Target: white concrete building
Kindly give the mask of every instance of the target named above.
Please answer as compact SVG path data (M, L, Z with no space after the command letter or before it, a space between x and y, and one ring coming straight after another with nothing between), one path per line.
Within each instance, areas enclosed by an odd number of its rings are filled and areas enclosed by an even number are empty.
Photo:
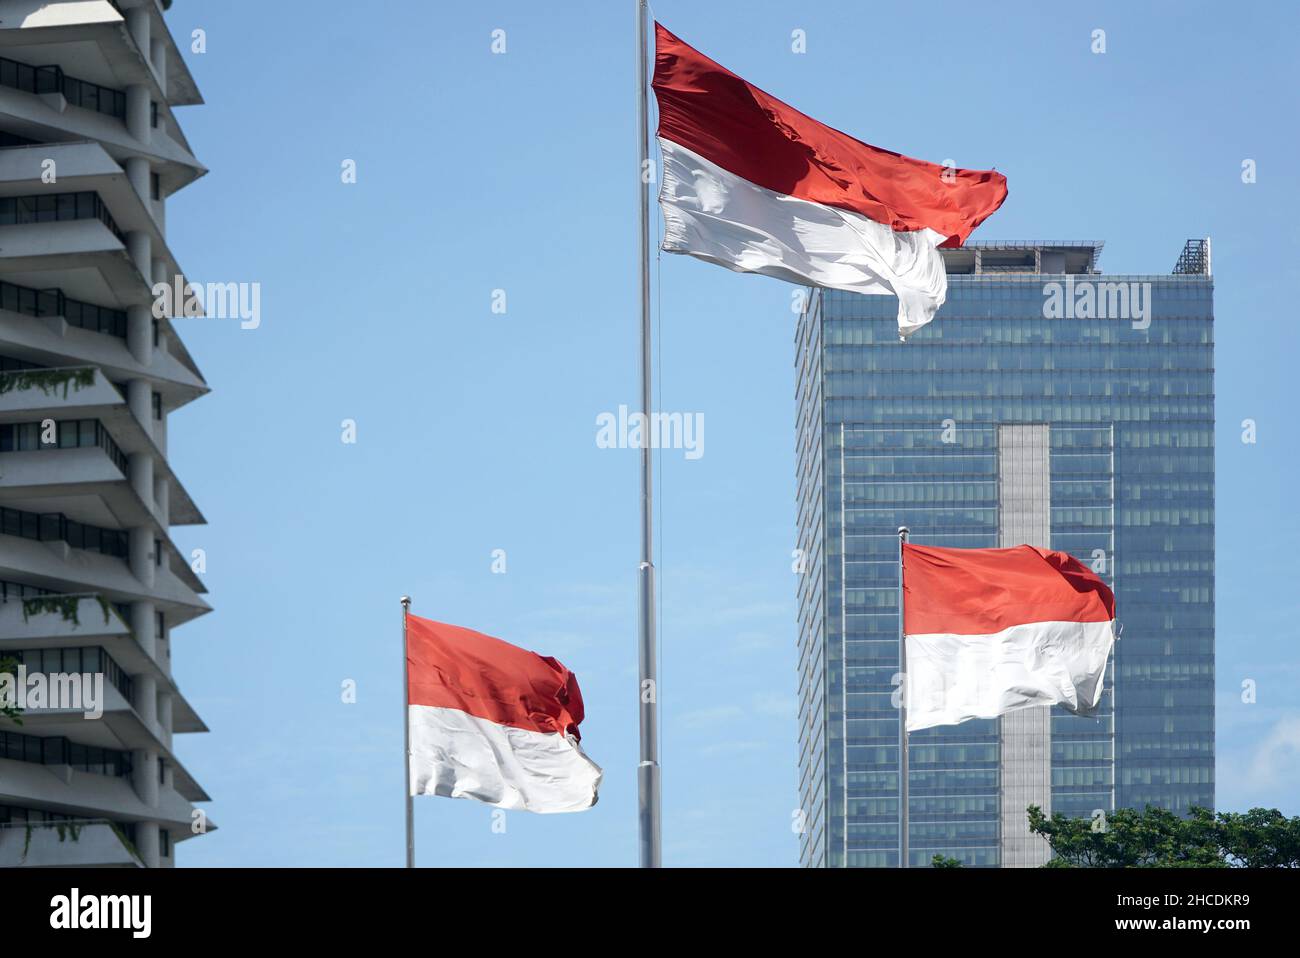
M167 461L168 414L209 390L168 317L154 318L152 286L183 274L166 241L166 199L207 172L194 157L172 110L203 101L166 25L160 0L0 0L0 652L35 690L51 675L102 675L101 718L85 717L86 702L38 700L24 709L20 724L0 716L0 865L167 866L174 864L176 843L196 836L194 803L209 800L174 754L174 734L207 731L171 677L172 630L209 610L202 585L170 538L169 527L205 521Z

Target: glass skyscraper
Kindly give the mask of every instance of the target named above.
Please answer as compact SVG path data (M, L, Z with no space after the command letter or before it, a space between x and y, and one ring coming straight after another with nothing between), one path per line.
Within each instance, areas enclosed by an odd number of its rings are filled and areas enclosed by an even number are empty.
M1214 449L1213 312L1208 240L1188 242L1171 275L1101 276L1097 266L1102 244L987 242L944 253L949 275L948 299L933 323L899 343L894 298L815 290L801 317L796 335L798 535L805 571L799 578L799 668L801 863L811 867L887 867L899 864L899 714L892 701L899 673L897 527L908 526L915 543L971 548L1030 543L1068 552L1099 572L1116 593L1120 633L1097 715L1086 719L1052 708L916 732L910 736L910 866L925 866L939 853L972 866L1027 865L1045 861L1046 844L1026 834L1024 796L1049 810L1085 817L1150 804L1182 812L1194 805L1212 807L1214 794Z

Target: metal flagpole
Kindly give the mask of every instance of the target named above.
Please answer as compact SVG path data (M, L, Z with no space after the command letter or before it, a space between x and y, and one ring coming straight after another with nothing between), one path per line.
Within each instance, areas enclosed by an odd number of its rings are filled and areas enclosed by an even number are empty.
M652 452L648 434L652 401L649 232L649 189L650 151L649 144L647 0L635 0L637 23L637 83L639 130L638 197L639 209L641 396L641 410L645 417L640 454L641 476L641 558L639 568L640 623L639 628L639 690L640 756L638 770L640 867L651 868L660 867L660 772L658 760L658 693L655 618L655 580L652 519L653 489Z
M402 690L403 710L402 720L404 732L405 804L406 856L406 868L414 868L414 837L413 804L411 793L410 766L409 692L409 674L407 628L407 621L411 600L409 596L402 596L400 600L402 608L403 664L403 686Z
M898 604L899 616L900 710L899 744L900 754L899 766L900 868L907 868L909 857L909 772L908 737L906 727L908 686L903 611L904 592L903 587L903 548L907 541L909 533L908 527L898 527L899 549Z

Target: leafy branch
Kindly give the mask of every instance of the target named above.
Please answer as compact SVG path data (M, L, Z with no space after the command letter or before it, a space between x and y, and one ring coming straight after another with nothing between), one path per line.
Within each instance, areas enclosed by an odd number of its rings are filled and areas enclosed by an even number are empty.
M22 391L33 388L39 388L46 397L62 389L62 398L68 398L70 388L77 390L94 385L95 367L81 367L57 369L28 369L0 373L0 396L13 391Z
M1139 868L1211 867L1300 868L1300 817L1288 818L1276 809L1254 808L1245 813L1217 812L1194 806L1186 817L1149 805L1144 810L1120 809L1097 819L1071 818L1057 812L1048 818L1037 805L1027 809L1030 830L1048 840L1054 857L1045 867Z

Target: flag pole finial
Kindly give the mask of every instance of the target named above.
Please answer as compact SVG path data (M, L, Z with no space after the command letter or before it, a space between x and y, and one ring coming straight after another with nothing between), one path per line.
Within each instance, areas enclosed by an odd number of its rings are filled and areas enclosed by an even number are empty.
M411 600L410 596L404 595L400 597L400 602L403 607L408 610L411 604Z

